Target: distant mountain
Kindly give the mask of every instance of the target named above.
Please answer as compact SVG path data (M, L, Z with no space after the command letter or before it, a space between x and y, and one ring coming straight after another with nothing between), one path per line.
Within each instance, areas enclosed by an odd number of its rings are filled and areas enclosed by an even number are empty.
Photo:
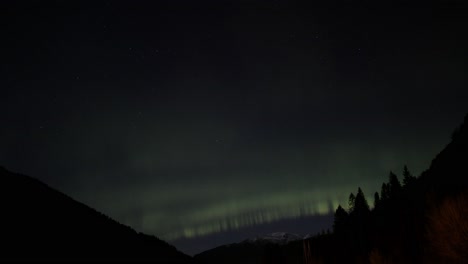
M244 241L242 242L220 246L203 252L194 256L195 260L199 263L210 264L220 263L227 264L241 263L245 264L256 263L271 263L277 257L271 252L277 252L281 245L274 243L258 243L258 241Z
M242 242L243 243L253 243L257 244L262 243L269 243L273 244L284 245L290 242L305 239L302 236L295 234L283 232L276 232L274 233L262 236L258 236L254 238L248 239Z
M241 263L245 264L252 263L284 263L280 261L285 258L283 253L285 248L291 244L301 244L304 238L304 237L296 234L281 232L274 233L247 239L241 242L232 244L224 245L201 253L195 256L195 259L199 262L208 264L213 263L223 263L227 264L232 263ZM297 253L300 257L300 252Z
M11 260L41 260L46 261L69 260L115 260L150 261L158 263L190 263L192 258L180 252L176 248L153 236L138 233L129 227L121 224L93 209L77 201L33 178L23 175L10 172L0 166L0 239L1 245L0 261Z

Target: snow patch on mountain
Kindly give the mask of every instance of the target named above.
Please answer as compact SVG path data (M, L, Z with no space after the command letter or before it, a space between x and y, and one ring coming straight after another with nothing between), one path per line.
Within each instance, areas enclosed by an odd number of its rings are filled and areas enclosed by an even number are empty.
M284 245L293 241L302 240L304 239L304 237L299 235L290 233L282 232L276 232L274 233L262 236L257 236L257 237L245 240L244 243L268 243Z

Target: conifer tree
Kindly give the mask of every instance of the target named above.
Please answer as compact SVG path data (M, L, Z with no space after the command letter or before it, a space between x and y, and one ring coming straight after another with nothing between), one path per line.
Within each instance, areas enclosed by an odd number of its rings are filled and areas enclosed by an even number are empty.
M413 183L416 179L417 178L413 176L408 169L406 165L405 165L403 169L403 182L404 186L412 185Z
M389 187L390 191L389 196L392 197L396 196L400 193L401 189L402 188L397 176L391 171L390 170L389 177Z
M362 214L370 211L369 206L364 194L360 187L359 186L355 199L354 209L353 211L357 214Z
M334 233L340 233L344 231L346 227L347 217L348 219L348 213L339 205L335 212L334 217L333 229Z
M374 208L377 208L380 204L380 197L378 192L375 192L374 197Z
M348 209L349 213L353 212L355 207L355 200L356 198L354 194L352 193L350 193L348 201Z
M389 188L388 184L384 183L383 183L381 188L380 201L385 201L389 199Z

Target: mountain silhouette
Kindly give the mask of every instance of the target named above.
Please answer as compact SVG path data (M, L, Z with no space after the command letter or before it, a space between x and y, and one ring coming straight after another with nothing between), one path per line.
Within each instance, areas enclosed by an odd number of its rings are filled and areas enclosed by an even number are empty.
M71 260L86 261L90 260L107 261L117 260L148 261L159 263L190 263L192 258L180 252L174 247L156 237L140 233L79 202L31 177L11 172L0 166L0 198L1 202L0 239L2 247L0 261L12 260L29 261L54 261Z
M241 263L245 264L256 263L283 263L281 260L280 245L272 243L236 243L220 246L203 252L194 256L194 257L199 263L212 264L219 263L232 264Z
M432 162L429 169L423 172L420 177L421 183L425 188L442 196L451 195L449 194L465 191L468 187L468 114L464 117L464 122L453 132L451 141L436 157Z

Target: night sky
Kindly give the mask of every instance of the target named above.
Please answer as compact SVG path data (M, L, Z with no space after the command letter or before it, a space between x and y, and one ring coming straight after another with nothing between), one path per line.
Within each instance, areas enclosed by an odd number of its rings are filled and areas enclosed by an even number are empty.
M307 235L331 226L330 214L338 204L347 205L348 194L361 186L372 205L372 195L387 178L390 170L400 174L405 163L416 176L429 165L432 158L449 142L451 133L468 111L468 36L466 28L468 10L457 1L415 5L387 2L376 7L350 0L345 3L314 4L291 1L180 1L54 1L2 1L0 5L0 122L0 164L10 170L37 177L51 186L139 231L155 235L192 254L223 243L237 242L247 237L235 236L278 231L291 231Z

